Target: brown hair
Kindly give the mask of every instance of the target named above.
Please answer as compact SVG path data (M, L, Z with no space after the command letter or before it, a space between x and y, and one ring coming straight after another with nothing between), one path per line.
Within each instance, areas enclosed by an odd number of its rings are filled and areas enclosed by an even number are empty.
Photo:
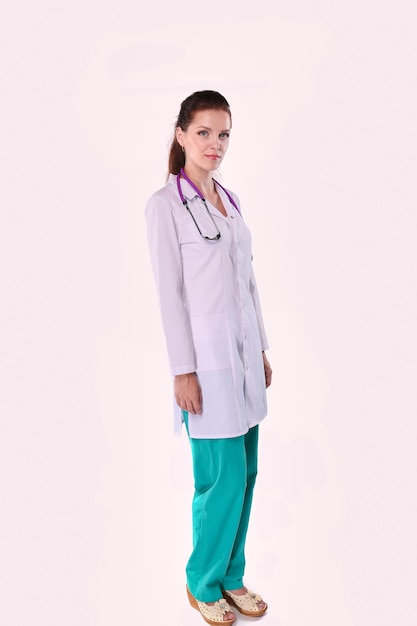
M176 138L175 130L179 127L185 132L191 123L196 112L209 109L220 110L226 111L231 117L231 113L229 105L226 99L217 91L206 90L194 92L182 102L179 114L174 127L174 135L169 152L168 167L168 173L179 174L180 170L185 164L185 155L181 147Z

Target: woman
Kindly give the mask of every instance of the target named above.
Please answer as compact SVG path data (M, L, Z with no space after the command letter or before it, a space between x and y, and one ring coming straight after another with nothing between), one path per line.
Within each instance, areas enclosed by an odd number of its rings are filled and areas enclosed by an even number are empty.
M266 415L266 388L270 385L272 372L264 351L268 348L252 265L250 232L242 220L237 196L223 188L213 177L228 148L231 128L231 113L226 99L216 91L202 91L194 93L182 102L169 155L169 176L167 184L149 199L146 209L150 255L158 290L163 324L174 383L176 432L185 423L191 446L195 487L193 503L193 550L186 566L188 598L209 624L231 623L237 618L229 603L245 615L259 617L265 613L267 606L260 596L248 590L243 583L245 562L244 549L257 468L258 424Z

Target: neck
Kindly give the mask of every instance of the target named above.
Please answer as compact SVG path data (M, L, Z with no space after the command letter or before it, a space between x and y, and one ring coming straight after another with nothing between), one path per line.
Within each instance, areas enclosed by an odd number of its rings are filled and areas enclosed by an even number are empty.
M185 165L184 170L185 174L189 177L192 182L196 185L201 192L204 197L210 197L215 189L213 180L212 176L212 172L207 172L203 170L195 169Z

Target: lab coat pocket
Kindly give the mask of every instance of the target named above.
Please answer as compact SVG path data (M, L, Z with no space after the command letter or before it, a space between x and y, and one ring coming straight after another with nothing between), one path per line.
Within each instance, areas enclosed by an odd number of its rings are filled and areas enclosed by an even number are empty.
M225 313L193 316L190 319L198 370L206 371L224 369L230 367L230 354Z

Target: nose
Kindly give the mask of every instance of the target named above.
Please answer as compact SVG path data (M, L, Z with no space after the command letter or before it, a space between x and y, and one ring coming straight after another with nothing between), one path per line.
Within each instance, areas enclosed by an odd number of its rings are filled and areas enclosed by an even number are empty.
M212 147L217 150L221 149L220 148L220 139L217 135L213 135L212 142Z

